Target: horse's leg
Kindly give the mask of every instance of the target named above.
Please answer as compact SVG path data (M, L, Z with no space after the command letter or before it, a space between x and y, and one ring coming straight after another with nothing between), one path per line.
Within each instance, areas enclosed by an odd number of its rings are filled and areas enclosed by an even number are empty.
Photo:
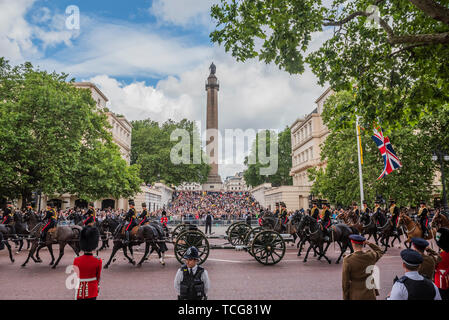
M52 247L52 244L48 245L47 246L48 250L51 256L51 261L49 265L53 265L55 260Z
M64 254L64 249L67 243L68 242L62 242L60 243L59 244L59 256L57 260L54 264L52 268L53 269L55 269L61 259Z
M113 249L110 257L107 263L104 267L104 269L108 269L109 266L112 260L116 253L120 248L120 246L119 246L114 243Z
M331 260L329 260L325 254L325 250L323 248L323 243L320 243L319 247L318 245L320 257L324 257L329 264L331 264ZM330 242L328 242L326 249L327 249L330 244Z
M23 247L23 243L24 245L22 237L19 241L19 248L17 252L18 253L20 253Z
M313 245L311 243L306 253L306 255L303 261L303 262L307 262L307 258L311 249Z
M160 250L157 250L159 257L160 263L163 265L165 265L165 252L162 248L162 245L155 245L160 248L158 249ZM165 246L165 243L164 244Z
M80 250L73 242L68 242L67 244L71 247L76 255L79 256Z
M136 265L139 267L141 267L143 262L145 261L147 256L149 252L150 245L149 242L145 242L145 251L143 256L139 263Z
M130 263L134 265L135 265L135 261L131 258L128 256L127 252L127 248L125 245L123 248L124 256L128 259L129 263Z
M8 250L9 255L10 259L10 260L13 264L15 261L12 254L12 250L11 246L7 240L5 240L4 243Z
M345 242L344 242L342 246L341 253L336 262L336 264L339 264L339 262L343 255L346 251L348 247L349 246L347 241Z

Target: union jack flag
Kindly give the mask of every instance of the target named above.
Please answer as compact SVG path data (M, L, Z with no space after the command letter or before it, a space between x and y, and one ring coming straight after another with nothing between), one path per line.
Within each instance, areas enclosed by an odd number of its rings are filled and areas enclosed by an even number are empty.
M374 133L372 137L378 148L383 158L384 162L384 168L381 174L377 179L378 180L389 174L395 170L400 168L402 165L393 149L388 137L383 135L382 127L378 126L373 129Z

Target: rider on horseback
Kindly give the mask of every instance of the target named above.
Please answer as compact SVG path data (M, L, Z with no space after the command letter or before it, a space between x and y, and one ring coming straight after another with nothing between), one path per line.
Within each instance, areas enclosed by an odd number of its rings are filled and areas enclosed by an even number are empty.
M423 232L423 238L427 238L428 236L428 227L427 229L428 221L428 209L426 208L426 204L424 200L421 200L420 203L421 208L419 210L417 215L418 215L421 228Z
M316 200L312 200L312 204L311 215L312 217L318 220L319 212L319 210L317 206L317 202Z
M47 205L46 217L45 215L44 220L44 221L47 220L47 224L42 228L40 238L39 245L41 245L45 243L46 236L49 229L56 227L58 218L54 203L50 201Z
M139 214L139 219L141 219L141 223L140 221L139 226L141 225L145 225L148 221L149 223L149 216L148 212L146 208L146 203L142 203L142 211L140 215Z
M129 243L130 239L130 233L132 230L136 225L136 212L134 200L128 200L130 208L125 218L126 221L129 221L129 223L126 228L125 231L125 239L124 243L127 244Z
M353 210L353 214L356 215L357 219L360 215L360 212L358 208L358 204L354 201L353 203L352 201Z
M285 203L283 202L280 203L281 207L281 210L279 216L281 223L281 232L286 231L287 227L287 221L288 215Z
M365 200L363 200L363 208L361 212L362 212L362 217L368 215L366 216L370 216L370 210L367 204L367 201Z
M10 232L11 234L15 234L14 219L14 208L12 204L12 202L7 202L7 206L3 215L3 217L2 224L6 225L10 228Z
M327 242L329 241L329 235L328 228L330 227L331 223L331 213L328 208L330 206L329 205L326 201L322 203L323 208L321 212L320 213L320 221L322 228L324 232L324 241Z
M83 226L95 224L96 220L96 212L93 203L89 203L89 207L88 211L84 214L83 218L85 219L83 223L85 225Z
M389 211L391 215L391 220L393 224L393 234L396 235L398 234L397 229L397 224L400 212L399 208L396 205L396 204L395 200L391 199L390 200L390 206Z

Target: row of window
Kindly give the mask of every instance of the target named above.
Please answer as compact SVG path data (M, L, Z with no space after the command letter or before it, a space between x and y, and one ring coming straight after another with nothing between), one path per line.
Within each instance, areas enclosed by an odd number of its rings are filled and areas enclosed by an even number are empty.
M293 165L295 166L313 159L313 147L311 147L300 153L300 154L293 157Z
M300 143L308 138L312 135L312 121L310 121L305 125L293 135L294 144L296 145L296 144Z

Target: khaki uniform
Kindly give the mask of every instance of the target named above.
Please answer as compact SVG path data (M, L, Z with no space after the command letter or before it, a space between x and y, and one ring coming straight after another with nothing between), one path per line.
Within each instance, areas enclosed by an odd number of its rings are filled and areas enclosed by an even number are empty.
M429 255L423 254L422 253L423 261L418 269L418 273L430 280L432 281L434 280L434 276L436 265L442 260L439 254L433 250L429 248L428 249Z
M376 300L376 294L375 289L368 289L366 285L366 280L372 274L366 272L367 267L371 265L375 265L378 260L383 256L383 252L376 244L368 243L367 245L373 250L355 252L345 257L343 261L342 276L343 300Z

